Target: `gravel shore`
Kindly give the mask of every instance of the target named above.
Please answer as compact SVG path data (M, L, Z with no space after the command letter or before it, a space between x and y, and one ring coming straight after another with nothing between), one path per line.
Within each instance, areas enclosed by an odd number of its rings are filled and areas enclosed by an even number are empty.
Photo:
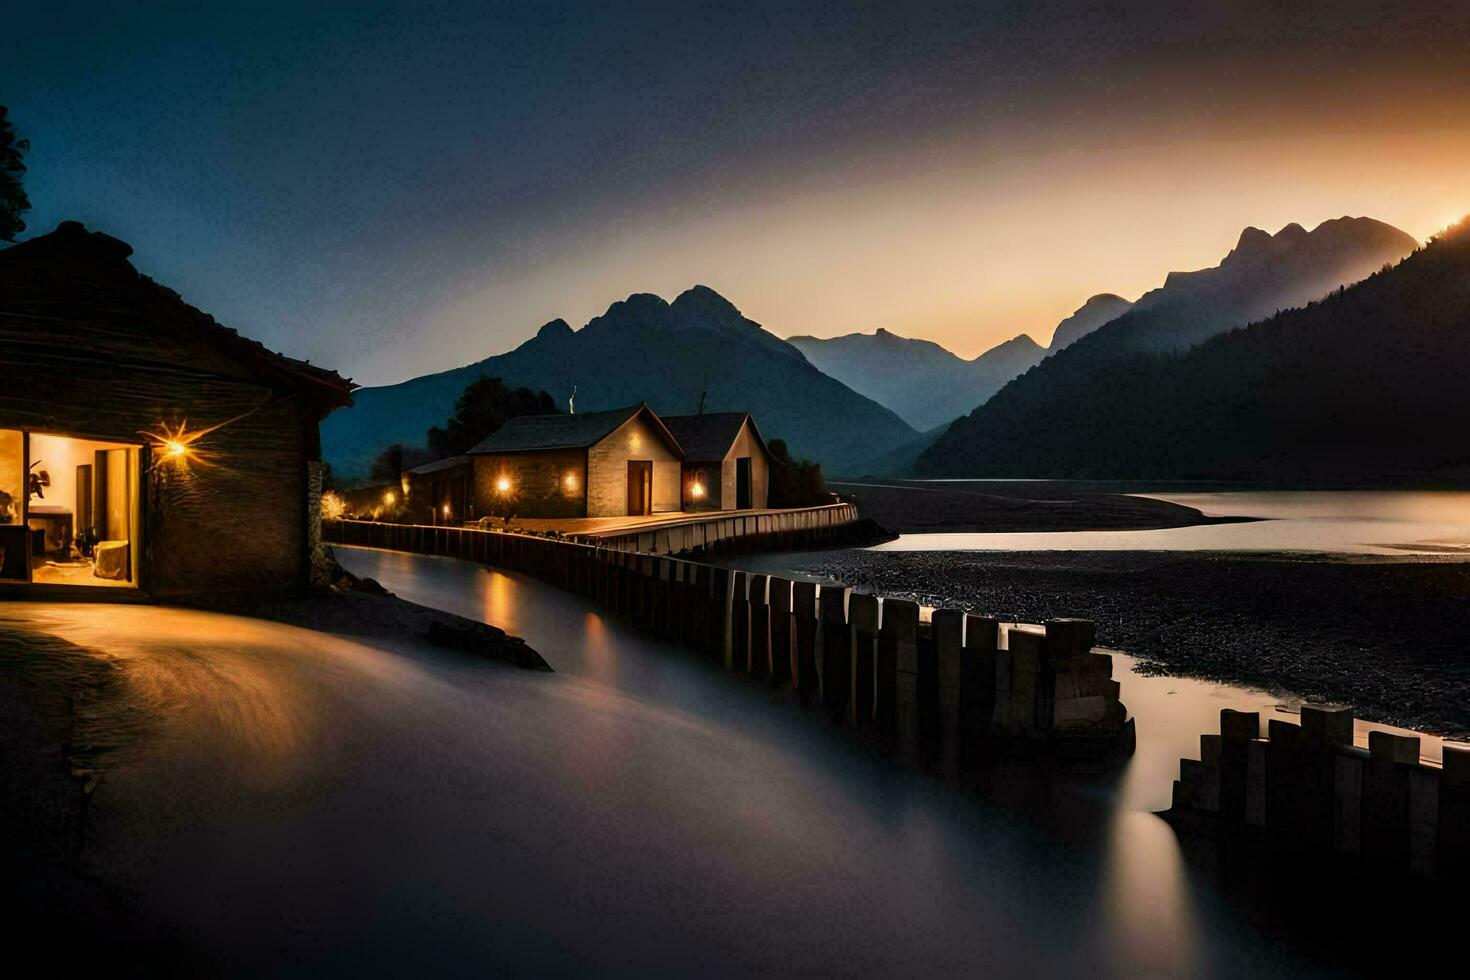
M1315 700L1354 704L1360 717L1451 736L1470 735L1470 563L1413 559L1178 552L950 552L840 551L788 556L792 571L838 580L864 591L1032 622L1063 616L1087 617L1098 622L1099 643L1138 656L1154 671L1258 686Z
M1237 522L1240 518L1208 517L1195 508L1160 499L1134 495L1143 486L1080 481L901 481L850 482L833 480L830 487L859 506L863 516L894 532L1029 532L1087 530L1142 530ZM1158 492L1169 488L1164 485L1151 485L1147 488Z

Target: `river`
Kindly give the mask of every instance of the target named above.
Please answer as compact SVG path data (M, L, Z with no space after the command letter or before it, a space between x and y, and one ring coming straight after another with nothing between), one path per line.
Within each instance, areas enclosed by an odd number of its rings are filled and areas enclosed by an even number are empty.
M612 964L612 972L921 975L957 974L1257 976L1327 974L1369 966L1384 947L1345 936L1323 909L1349 910L1350 884L1308 864L1183 846L1152 811L1166 806L1180 756L1197 756L1199 733L1215 730L1222 706L1272 710L1274 699L1258 692L1198 681L1137 675L1121 657L1115 673L1138 723L1139 752L1118 774L1050 778L1025 765L998 768L979 787L959 790L871 755L776 694L636 634L577 598L522 577L447 559L339 547L339 559L357 574L372 576L405 598L494 623L532 643L559 671L543 683L576 693L542 699L557 712L499 751L541 763L524 771L528 786L512 788L521 818L540 830L514 864L528 875L524 905L541 919L534 932L570 962ZM1383 914L1423 929L1433 915L1409 900ZM472 856L498 870L494 848ZM487 703L487 711L526 710Z

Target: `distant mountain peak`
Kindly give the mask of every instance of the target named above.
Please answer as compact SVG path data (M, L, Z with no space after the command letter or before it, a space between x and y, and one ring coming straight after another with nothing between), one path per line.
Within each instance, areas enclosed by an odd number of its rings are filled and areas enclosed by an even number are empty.
M538 339L558 339L572 336L574 332L570 325L564 320L559 317L548 322L539 328L536 335Z
M1066 347L1131 309L1131 302L1114 293L1100 293L1094 295L1055 328L1051 340L1049 349L1054 352Z
M1009 352L1034 351L1045 350L1028 334L1022 333L995 346L985 353L986 355L1001 351Z
M731 302L715 290L702 284L696 284L679 295L670 306L681 312L697 313L722 319L738 318L742 317L740 310Z
M1241 233L1236 245L1230 254L1244 254L1259 251L1269 246L1272 240L1271 234L1259 228L1248 226Z
M645 401L660 413L688 412L704 402L706 411L752 411L766 434L783 438L792 451L837 468L911 441L917 433L894 413L819 371L792 345L762 329L711 288L697 286L683 292L672 305L656 295L638 292L610 305L606 311L575 332L562 320L553 320L513 350L445 372L358 392L353 406L332 416L322 429L323 451L340 473L365 474L376 454L388 443L421 444L426 431L451 416L455 401L469 382L482 375L502 378L506 383L546 391L561 405L575 387L577 410L587 412Z

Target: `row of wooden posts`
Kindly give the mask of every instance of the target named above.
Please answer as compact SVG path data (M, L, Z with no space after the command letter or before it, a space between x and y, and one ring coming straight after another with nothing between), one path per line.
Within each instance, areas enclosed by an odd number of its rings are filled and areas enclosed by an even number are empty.
M792 689L804 703L819 705L832 720L888 740L900 758L933 760L949 772L976 761L1003 740L1045 746L1061 741L1107 751L1132 748L1132 727L1111 676L1111 656L1092 652L1094 624L1080 620L1057 620L1037 628L1008 627L996 618L939 609L924 623L916 602L857 593L845 587L750 573L677 558L607 549L581 543L472 529L334 521L325 523L327 541L457 557L527 574L582 595L634 627L722 664L727 669Z
M1181 759L1180 778L1175 782L1172 814L1198 816L1260 833L1276 844L1336 852L1362 862L1368 870L1458 882L1470 875L1470 747L1445 743L1442 768L1421 763L1419 737L1371 730L1367 750L1354 745L1353 709L1345 706L1307 706L1302 706L1299 726L1283 719L1269 719L1266 738L1261 738L1259 713L1222 710L1219 734L1202 735L1200 760Z

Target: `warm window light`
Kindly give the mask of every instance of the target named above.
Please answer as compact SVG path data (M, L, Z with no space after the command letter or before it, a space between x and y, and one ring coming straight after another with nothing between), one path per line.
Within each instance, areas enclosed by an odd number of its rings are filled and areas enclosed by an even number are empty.
M691 491L691 495L696 499L703 498L705 494L705 486L700 482L697 481L692 484Z
M577 477L575 472L569 471L564 475L563 481L565 488L569 491L575 491L577 484Z
M396 496L393 491L389 491L384 494L383 501L386 506L393 506L396 501Z
M503 476L498 478L495 484L495 488L498 493L505 494L509 492L511 488L511 483L508 477Z
M450 516L451 510L449 503L445 503L442 508L443 515L446 517Z

